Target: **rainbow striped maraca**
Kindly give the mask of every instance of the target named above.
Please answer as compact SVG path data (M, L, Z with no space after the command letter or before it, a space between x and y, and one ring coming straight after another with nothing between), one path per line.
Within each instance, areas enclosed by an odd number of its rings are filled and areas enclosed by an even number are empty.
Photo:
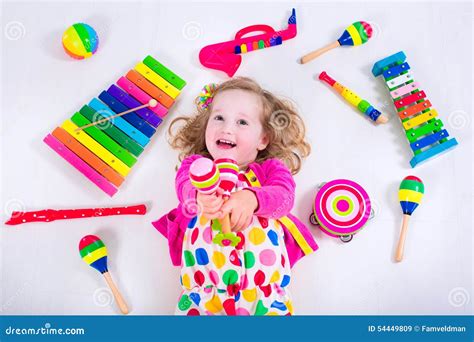
M90 266L94 268L104 275L107 283L111 290L120 309L123 314L128 314L129 310L126 303L123 298L112 279L107 267L107 250L105 245L100 238L94 235L87 235L80 240L79 247L80 254L83 260Z
M404 215L403 219L402 228L396 252L395 259L398 262L402 261L405 241L408 225L408 221L411 215L418 206L423 196L424 192L424 185L422 181L418 177L412 176L406 176L402 181L399 188L399 199L402 210Z
M301 63L304 64L316 58L326 52L334 48L341 46L357 46L366 43L372 35L373 30L369 23L362 21L355 22L348 27L346 29L337 41L331 43L324 47L309 53L301 58Z
M220 183L219 187L224 191L223 196L225 202L230 196L231 191L232 191L236 184L238 179L239 168L236 161L232 159L227 158L216 159L215 163L220 173ZM222 226L222 230L225 235L231 232L230 221L229 215L226 215L221 222Z
M210 159L202 157L197 159L191 164L189 174L192 185L201 193L206 194L211 194L215 192L219 186L220 182L220 174L219 170L214 162Z
M237 182L238 178L239 168L236 161L232 159L227 158L216 159L215 163L220 173L220 184L219 186L224 192L223 196L229 198L231 192L235 186Z

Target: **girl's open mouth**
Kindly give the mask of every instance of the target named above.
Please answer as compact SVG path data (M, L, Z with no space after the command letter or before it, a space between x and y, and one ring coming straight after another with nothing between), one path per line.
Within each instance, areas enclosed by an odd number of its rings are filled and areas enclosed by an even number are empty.
M219 148L228 149L234 148L236 145L237 144L229 140L224 139L220 139L216 141L216 144Z

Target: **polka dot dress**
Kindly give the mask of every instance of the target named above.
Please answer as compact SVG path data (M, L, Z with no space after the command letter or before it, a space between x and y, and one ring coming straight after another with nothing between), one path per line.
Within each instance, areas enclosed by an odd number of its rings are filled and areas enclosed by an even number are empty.
M287 287L290 281L290 266L283 238L283 229L278 221L254 216L250 225L244 230L236 234L242 239L237 246L220 246L212 242L213 237L219 232L217 225L203 217L195 217L189 224L184 235L181 276L181 282L183 289L176 310L176 315L292 315L292 306ZM248 187L240 175L237 190Z

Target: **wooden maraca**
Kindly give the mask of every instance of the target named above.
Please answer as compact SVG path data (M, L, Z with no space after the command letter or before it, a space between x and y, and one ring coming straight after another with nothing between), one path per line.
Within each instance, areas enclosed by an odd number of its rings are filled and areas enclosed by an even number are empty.
M332 49L336 48L340 46L355 46L363 44L367 42L372 35L373 30L371 26L366 22L362 21L354 22L354 23L348 27L346 29L337 41L331 43L326 46L314 51L309 53L301 58L301 63L303 64L307 63L323 54L324 53Z
M398 195L400 203L404 216L399 240L398 245L395 256L395 260L398 262L401 262L403 258L404 247L407 231L409 218L420 203L424 193L424 185L422 181L418 177L412 176L406 176L402 181L399 188L399 195Z
M94 235L87 235L80 240L79 247L80 254L83 260L90 266L94 268L104 275L106 281L114 296L115 300L123 314L128 314L129 310L127 305L118 289L112 279L107 267L107 250L105 245L100 238Z

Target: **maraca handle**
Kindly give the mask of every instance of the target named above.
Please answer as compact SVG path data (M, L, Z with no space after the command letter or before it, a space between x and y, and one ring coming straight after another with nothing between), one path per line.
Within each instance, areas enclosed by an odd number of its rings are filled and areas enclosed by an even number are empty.
M228 214L224 216L220 221L222 229L222 232L225 234L227 234L231 232L230 219L230 215Z
M113 294L116 302L119 307L121 312L124 314L128 314L129 310L127 305L120 292L113 281L109 272L107 272L103 273L107 283Z
M301 63L303 64L307 63L323 54L324 53L335 48L339 47L340 45L338 41L329 44L324 47L314 51L307 54L301 58Z
M408 223L410 216L410 215L405 214L403 217L402 227L398 244L396 252L395 259L397 262L401 262L403 258L404 248L405 241L408 227Z
M231 215L227 214L221 219L219 219L219 221L221 225L222 233L226 234L231 233L230 216ZM226 202L228 198L226 197L224 197L224 203Z

